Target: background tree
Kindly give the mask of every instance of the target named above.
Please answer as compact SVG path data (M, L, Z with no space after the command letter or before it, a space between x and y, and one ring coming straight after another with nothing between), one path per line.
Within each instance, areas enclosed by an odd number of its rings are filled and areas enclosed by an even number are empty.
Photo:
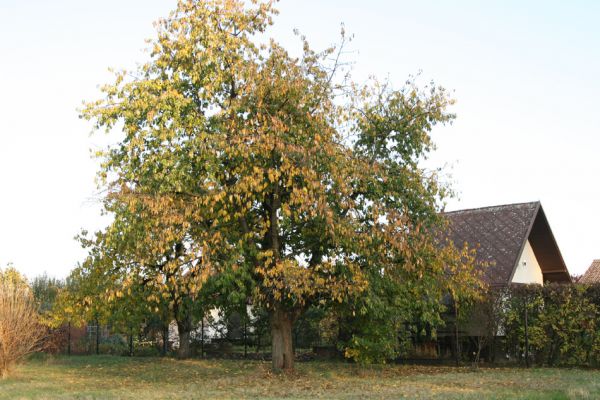
M64 287L60 289L57 294L51 310L47 314L46 320L49 326L54 329L64 329L66 333L66 350L69 356L72 352L72 331L73 327L84 325L86 321L83 319L84 314L80 307L82 306L77 300L77 296L73 289L73 285L71 279L67 277Z
M165 225L156 215L150 217L141 210L139 215L129 209L118 197L108 196L105 205L107 210L113 210L114 222L104 232L98 232L91 237L84 236L80 238L83 246L88 249L89 255L80 269L86 280L96 282L90 286L101 296L97 298L99 303L122 313L139 316L148 310L160 315L165 331L172 320L177 322L179 338L178 357L189 358L191 333L199 314L203 313L206 306L200 300L200 289L208 276L209 268L204 268L199 261L200 255L194 253L188 232ZM173 234L180 235L174 240Z
M37 276L32 280L30 285L34 297L39 305L41 313L48 313L53 307L59 292L65 286L65 282L63 280L51 277L50 278L45 272L43 275Z
M111 328L111 333L121 333L127 338L128 348L128 356L134 356L134 347L135 337L139 337L144 326L157 314L149 305L146 301L147 296L147 292L144 287L133 287L125 293L114 291L110 291L120 293L115 297L110 296L107 300L109 309L109 316L107 321Z
M70 331L68 326L56 325L54 323L52 313L55 307L59 294L66 284L63 280L51 277L45 274L34 277L30 284L31 289L34 299L38 306L38 310L45 326L49 327L44 345L44 350L50 352L57 352L63 349L65 342L69 340Z
M97 128L109 130L122 123L124 139L104 152L100 178L108 192L104 208L116 218L102 235L102 247L114 248L125 287L136 279L167 294L182 336L188 332L195 298L208 277L237 270L250 279L253 301L270 315L273 368L292 370L294 358L292 328L296 320L312 305L347 304L369 288L370 279L390 279L401 287L397 295L413 294L411 287L430 288L445 281L439 260L432 264L417 255L433 246L430 236L445 191L435 176L419 168L419 162L433 146L429 134L435 124L449 122L454 116L445 110L451 103L443 89L433 85L421 91L412 83L398 91L380 84L359 87L340 76L339 49L331 48L317 54L302 37L303 54L295 58L274 41L258 42L275 14L271 3L183 0L169 17L158 22L158 38L151 43L151 59L134 72L117 72L116 83L103 87L105 98L87 104L81 115L96 122ZM410 300L418 304L434 304L431 297L417 295Z

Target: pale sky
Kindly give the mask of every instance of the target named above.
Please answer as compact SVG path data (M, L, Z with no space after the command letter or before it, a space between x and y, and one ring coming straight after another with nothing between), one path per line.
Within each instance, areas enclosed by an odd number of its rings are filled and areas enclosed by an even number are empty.
M283 0L276 7L281 11L270 34L288 47L296 42L291 30L298 28L317 49L337 41L341 22L354 37L347 59L355 62L355 78L362 80L372 74L401 85L409 75L422 71L423 84L432 79L455 93L457 119L452 126L436 129L433 136L439 147L429 162L433 165L446 166L459 197L450 201L447 210L528 201L541 201L570 272L582 274L594 258L600 258L600 212L598 208L600 165L596 155L600 147L600 120L597 109L597 95L600 91L600 1L513 1ZM154 36L153 20L166 15L177 3L173 0L115 0L93 1L69 0L0 0L0 267L10 262L30 277L44 272L62 278L85 256L73 238L82 227L93 231L103 225L94 182L96 166L88 151L103 146L107 140L100 135L90 136L91 124L78 119L77 109L83 100L97 99L99 85L111 80L107 67L130 68L146 59L144 39Z

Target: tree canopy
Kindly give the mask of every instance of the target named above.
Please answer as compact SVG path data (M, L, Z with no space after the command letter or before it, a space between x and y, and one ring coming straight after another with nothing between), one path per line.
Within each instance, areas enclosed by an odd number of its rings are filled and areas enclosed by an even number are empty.
M420 316L434 323L442 294L451 288L468 291L478 285L471 276L472 260L460 251L435 239L442 222L437 214L448 191L435 174L422 169L419 162L433 149L430 133L435 125L449 123L455 116L447 110L453 102L444 89L432 83L420 89L413 79L400 89L375 81L358 84L340 67L341 46L316 52L302 36L303 54L294 57L274 39L264 40L276 12L272 4L237 0L181 0L169 17L159 21L148 61L136 70L117 72L115 82L102 87L103 98L85 104L81 116L94 122L98 130L122 129L122 140L101 153L100 185L107 191L103 207L114 219L106 229L83 241L90 250L87 273L113 282L104 290L110 298L117 298L141 286L147 290L146 302L165 303L178 323L181 336L192 329L193 314L207 305L201 303L203 287L218 287L220 292L241 293L249 301L268 310L271 319L273 366L277 369L293 369L292 325L310 305L342 307L349 316L370 315L378 309L378 320L396 312L395 322ZM369 348L359 346L361 332L355 330L351 356L359 359ZM206 286L213 279L221 283Z

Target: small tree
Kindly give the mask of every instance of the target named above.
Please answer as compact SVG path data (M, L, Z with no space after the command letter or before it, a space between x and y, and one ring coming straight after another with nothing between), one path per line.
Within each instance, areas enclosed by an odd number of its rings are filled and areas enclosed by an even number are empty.
M45 273L43 275L37 276L32 279L30 285L32 293L38 305L40 313L44 314L48 314L53 307L60 291L65 285L64 281L56 278L50 277Z
M546 306L542 294L543 287L536 284L517 284L512 286L508 292L509 296L506 303L507 307L503 323L506 334L506 343L508 354L516 352L516 355L519 360L523 360L528 367L530 362L530 349L535 352L543 347L544 335L543 328L539 321L540 314Z
M5 378L15 364L31 353L41 350L45 331L41 326L36 303L26 280L13 268L9 268L4 271L0 270L0 378Z
M68 355L71 355L72 349L72 330L73 326L82 327L85 323L83 305L78 300L76 295L77 283L71 276L66 279L53 300L52 307L44 315L46 324L52 329L61 329L66 332L66 350Z

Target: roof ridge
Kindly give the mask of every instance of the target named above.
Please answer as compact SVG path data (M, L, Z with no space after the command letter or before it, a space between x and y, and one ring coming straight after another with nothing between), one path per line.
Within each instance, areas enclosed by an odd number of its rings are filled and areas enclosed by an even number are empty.
M495 208L503 208L511 206L515 206L530 205L539 204L542 202L538 201L525 202L517 203L511 203L489 206L471 208L448 211L441 212L442 215L463 212L467 212L482 211Z

